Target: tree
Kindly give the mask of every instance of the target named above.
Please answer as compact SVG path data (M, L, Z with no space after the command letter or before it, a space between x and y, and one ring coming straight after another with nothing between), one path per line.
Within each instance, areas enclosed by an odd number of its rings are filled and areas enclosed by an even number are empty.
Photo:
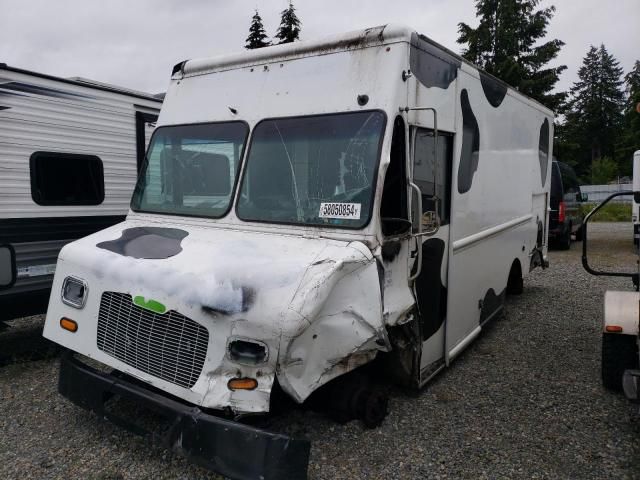
M602 45L598 48L592 46L586 55L578 72L579 79L573 85L565 121L565 139L568 144L573 146L572 154L574 163L578 166L578 171L585 175L591 171L595 161L603 157L616 158L615 146L622 122L622 113L624 106L624 96L621 77L623 72L616 59Z
M281 23L274 38L281 40L277 43L281 44L290 43L299 40L299 36L301 29L301 22L297 16L292 2L290 1L288 8L287 8L281 12Z
M616 179L618 170L618 166L615 161L607 157L594 160L592 167L591 178L591 184L598 185L608 184L608 182Z
M464 57L523 93L539 101L555 111L560 110L566 97L566 93L551 93L561 74L567 66L547 67L548 63L555 59L565 42L555 39L538 45L537 42L545 37L548 24L556 10L553 6L535 11L540 0L476 0L476 14L480 21L476 29L464 23L458 23L459 38L458 43L467 45L463 52Z
M640 111L637 110L640 103L640 60L635 62L633 69L625 76L626 90L627 96L623 115L622 126L619 143L616 149L617 159L623 175L632 175L632 163L631 159L634 151L640 150Z
M262 19L257 10L256 10L254 15L253 15L251 24L249 30L249 35L246 40L245 49L254 49L266 47L270 45L262 20Z

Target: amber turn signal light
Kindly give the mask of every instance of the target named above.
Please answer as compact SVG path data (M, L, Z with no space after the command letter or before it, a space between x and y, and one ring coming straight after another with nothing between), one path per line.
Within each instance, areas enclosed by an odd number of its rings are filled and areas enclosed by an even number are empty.
M71 332L76 332L78 328L78 326L76 322L75 321L65 317L63 317L60 321L60 327L64 329Z
M605 328L606 332L613 333L621 333L623 330L624 329L620 326L614 325L607 325Z
M231 390L252 390L258 387L258 383L256 379L248 378L234 378L228 381L228 388Z

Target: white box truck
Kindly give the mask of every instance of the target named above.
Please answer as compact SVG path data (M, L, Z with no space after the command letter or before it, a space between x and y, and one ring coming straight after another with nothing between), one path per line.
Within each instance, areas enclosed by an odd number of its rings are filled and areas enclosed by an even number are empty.
M369 426L378 424L387 412L385 395L362 379L364 371L377 377L388 371L396 381L419 388L456 357L502 309L506 293L520 293L524 274L546 263L547 216L553 131L553 113L429 39L406 28L387 25L314 41L282 45L215 58L186 61L176 65L126 221L66 246L60 254L43 335L69 350L61 365L60 392L79 405L106 416L104 400L115 394L159 410L173 422L165 443L214 470L233 478L305 478L310 443L242 424L243 416L269 412L277 391L300 403L324 392L327 405L339 411L342 419L360 418ZM112 370L94 369L93 361Z

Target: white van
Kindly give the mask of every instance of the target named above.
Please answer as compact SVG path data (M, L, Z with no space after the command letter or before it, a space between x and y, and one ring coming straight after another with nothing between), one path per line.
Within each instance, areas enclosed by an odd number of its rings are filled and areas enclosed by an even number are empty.
M373 376L389 370L396 381L419 388L460 354L502 308L506 293L520 293L524 274L547 263L547 221L554 114L425 37L403 27L381 26L317 41L275 46L212 59L189 60L176 65L126 222L67 245L60 254L43 335L70 350L61 367L60 392L78 404L105 416L104 400L115 393L160 410L174 422L166 443L231 478L302 478L306 473L309 443L229 420L269 412L276 390L300 403L324 390L328 404L342 399L342 419L360 418L372 427L387 414L384 393L361 381L360 368L377 360ZM114 370L110 374L87 365L86 357Z
M68 79L20 69L0 63L0 244L6 245L7 258L13 258L11 265L3 270L0 263L0 278L6 278L5 287L0 293L0 321L46 312L58 253L65 244L123 221L137 177L138 168L143 162L146 147L162 104L161 99L151 95L80 78Z

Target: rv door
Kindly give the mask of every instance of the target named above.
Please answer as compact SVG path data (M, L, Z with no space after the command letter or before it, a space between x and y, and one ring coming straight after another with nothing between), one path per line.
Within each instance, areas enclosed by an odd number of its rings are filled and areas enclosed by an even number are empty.
M137 111L135 112L136 130L136 146L137 168L139 173L143 165L146 152L151 135L155 128L155 124L158 120L158 116L154 114Z
M17 274L16 273L16 269L15 252L12 246L8 244L0 245L0 290L11 288L15 282Z

